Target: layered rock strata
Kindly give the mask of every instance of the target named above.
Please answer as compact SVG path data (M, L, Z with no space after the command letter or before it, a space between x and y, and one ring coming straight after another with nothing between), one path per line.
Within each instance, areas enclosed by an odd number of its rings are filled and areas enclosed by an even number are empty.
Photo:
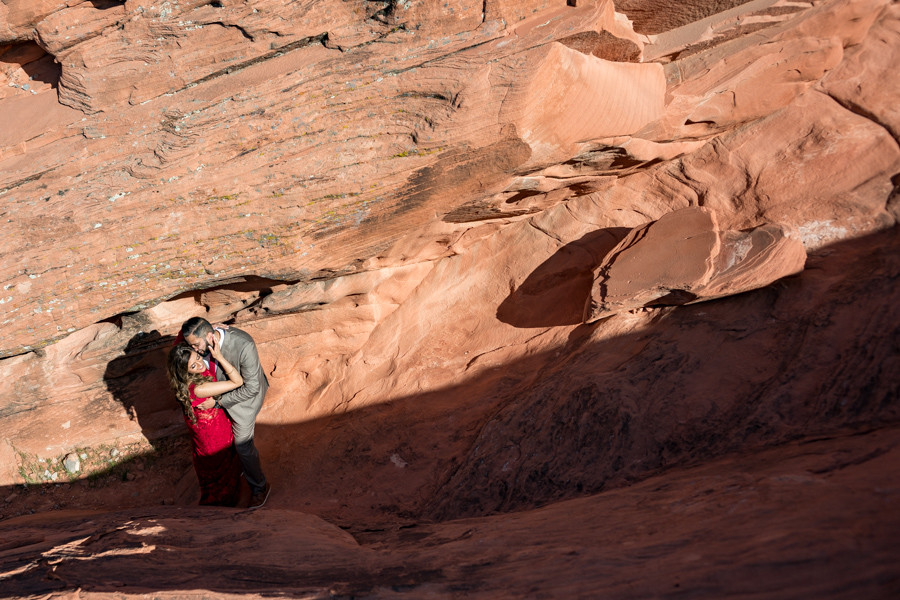
M243 273L284 281L305 281L396 264L376 261L410 231L426 231L442 219L467 223L534 213L572 196L606 189L611 176L647 172L647 167L697 150L721 134L800 102L818 104L800 110L833 112L839 121L853 116L804 91L817 83L826 92L839 82L823 76L840 63L847 47L855 51L874 22L893 22L887 3L868 0L823 3L782 13L765 28L673 62L617 62L598 58L589 43L573 43L573 37L623 40L647 57L663 48L629 29L606 1L568 8L562 2L528 22L489 9L481 21L465 16L483 5L448 6L439 16L414 3L372 12L378 3L336 3L332 16L295 2L296 15L280 14L275 3L168 3L81 3L59 11L10 4L8 43L42 43L61 66L57 103L52 90L6 98L1 191L9 210L3 247L2 354L20 354L116 314L141 310L187 290L209 288ZM895 156L889 151L841 167L866 164L860 176L891 177ZM353 22L379 33L335 50L333 29ZM869 206L851 225L835 222L833 229L872 231L890 222ZM876 125L857 142L880 148L887 133ZM749 212L731 209L745 219L738 229L761 224ZM809 224L771 214L772 220L801 228ZM862 122L822 126L863 128ZM856 102L841 91L842 107ZM624 180L614 190L627 196Z

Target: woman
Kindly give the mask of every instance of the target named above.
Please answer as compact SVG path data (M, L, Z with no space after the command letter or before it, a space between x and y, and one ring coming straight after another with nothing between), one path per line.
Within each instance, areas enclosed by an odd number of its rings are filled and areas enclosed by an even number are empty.
M221 355L220 343L216 340L209 348L213 359L208 367L197 353L184 343L178 343L170 352L168 359L168 378L183 409L185 421L191 433L193 445L193 463L199 480L201 493L200 505L234 506L239 502L241 490L240 479L242 471L239 459L233 447L232 424L224 410L217 406L204 410L194 408L208 398L214 397L242 386L243 380L238 370ZM215 381L215 365L215 360L228 377L228 381Z

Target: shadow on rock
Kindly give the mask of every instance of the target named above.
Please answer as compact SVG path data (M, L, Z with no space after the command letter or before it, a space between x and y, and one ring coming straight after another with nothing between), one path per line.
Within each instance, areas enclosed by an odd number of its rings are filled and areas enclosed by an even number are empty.
M731 569L723 587L705 588L709 597L744 595L760 581L760 563L796 585L798 572L809 578L792 596L801 597L813 584L877 592L896 585L896 535L887 498L896 485L900 382L900 234L895 230L836 245L811 256L807 271L766 288L692 306L659 309L574 328L568 343L486 370L460 385L301 423L257 426L257 440L275 491L263 511L151 506L89 517L47 513L9 523L0 542L5 587L22 596L68 589L138 594L155 591L210 590L303 597L311 595L389 597L421 587L420 593L478 591L460 586L474 581L483 586L513 564L523 565L514 577L526 579L553 557L552 580L558 585L561 572L587 574L602 582L613 575L603 564L658 565L671 553L671 573L687 577L684 557L709 551L745 575L748 588L731 589ZM161 362L171 341L138 335L123 356L110 364L107 381L138 414L153 407L148 390L165 382ZM297 509L373 531L401 531L395 546L363 547L341 529ZM846 540L862 531L880 567L863 581L857 573L873 560ZM645 319L628 333L604 335L604 324L630 318ZM558 551L521 551L534 539L560 539ZM809 516L796 531L811 542L798 545L786 528ZM780 448L804 462L771 467L783 457ZM840 478L860 468L866 477L845 485ZM738 528L745 550L730 555ZM593 502L606 503L584 513L572 512ZM490 547L496 550L473 561L474 551ZM761 549L760 532L776 533ZM456 519L501 514L501 520ZM507 537L518 519L522 537ZM844 573L834 571L847 560L856 562ZM497 597L498 589L485 589L479 597ZM701 568L695 586L709 583ZM559 518L538 534L555 510ZM447 562L439 558L456 550L460 554ZM665 595L657 588L639 596ZM582 552L613 552L580 558ZM582 537L584 528L603 527Z
M630 228L606 228L588 233L581 238L563 246L529 275L498 307L496 316L502 322L521 328L547 327L576 325L582 322L585 303L590 295L594 277L593 270L602 260L604 256L630 232Z
M166 361L168 353L174 342L174 336L162 336L155 330L149 333L139 332L130 339L125 348L123 355L109 362L104 374L104 383L117 402L121 403L132 419L137 421L145 438L152 442L184 429L180 416L181 411L167 378L166 371Z
M628 485L672 468L846 428L871 428L900 421L900 284L900 238L897 229L842 243L810 256L808 270L761 289L690 306L654 308L572 328L566 343L487 370L452 388L423 393L305 423L257 426L257 442L287 505L346 522L392 518L448 520L527 510L550 503Z

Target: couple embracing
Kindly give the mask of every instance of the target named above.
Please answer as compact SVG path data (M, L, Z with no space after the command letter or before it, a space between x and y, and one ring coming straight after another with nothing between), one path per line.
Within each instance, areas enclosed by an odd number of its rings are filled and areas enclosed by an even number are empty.
M194 317L185 322L168 358L168 377L183 408L185 421L190 431L193 445L193 462L200 485L202 505L237 506L241 498L241 477L242 473L252 493L249 508L258 508L264 504L271 488L262 472L258 452L254 444L255 419L262 407L268 385L253 339L241 330L224 326L215 329L204 318Z

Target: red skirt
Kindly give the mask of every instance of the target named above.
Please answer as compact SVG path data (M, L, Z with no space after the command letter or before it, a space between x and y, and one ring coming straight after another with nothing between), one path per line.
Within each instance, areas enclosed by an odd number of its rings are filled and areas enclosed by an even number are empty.
M224 410L217 408L198 410L194 408L198 423L194 424L184 417L190 431L193 444L193 462L200 486L201 496L200 505L235 506L240 498L240 478L242 471L239 459L233 445L233 436L232 425Z

